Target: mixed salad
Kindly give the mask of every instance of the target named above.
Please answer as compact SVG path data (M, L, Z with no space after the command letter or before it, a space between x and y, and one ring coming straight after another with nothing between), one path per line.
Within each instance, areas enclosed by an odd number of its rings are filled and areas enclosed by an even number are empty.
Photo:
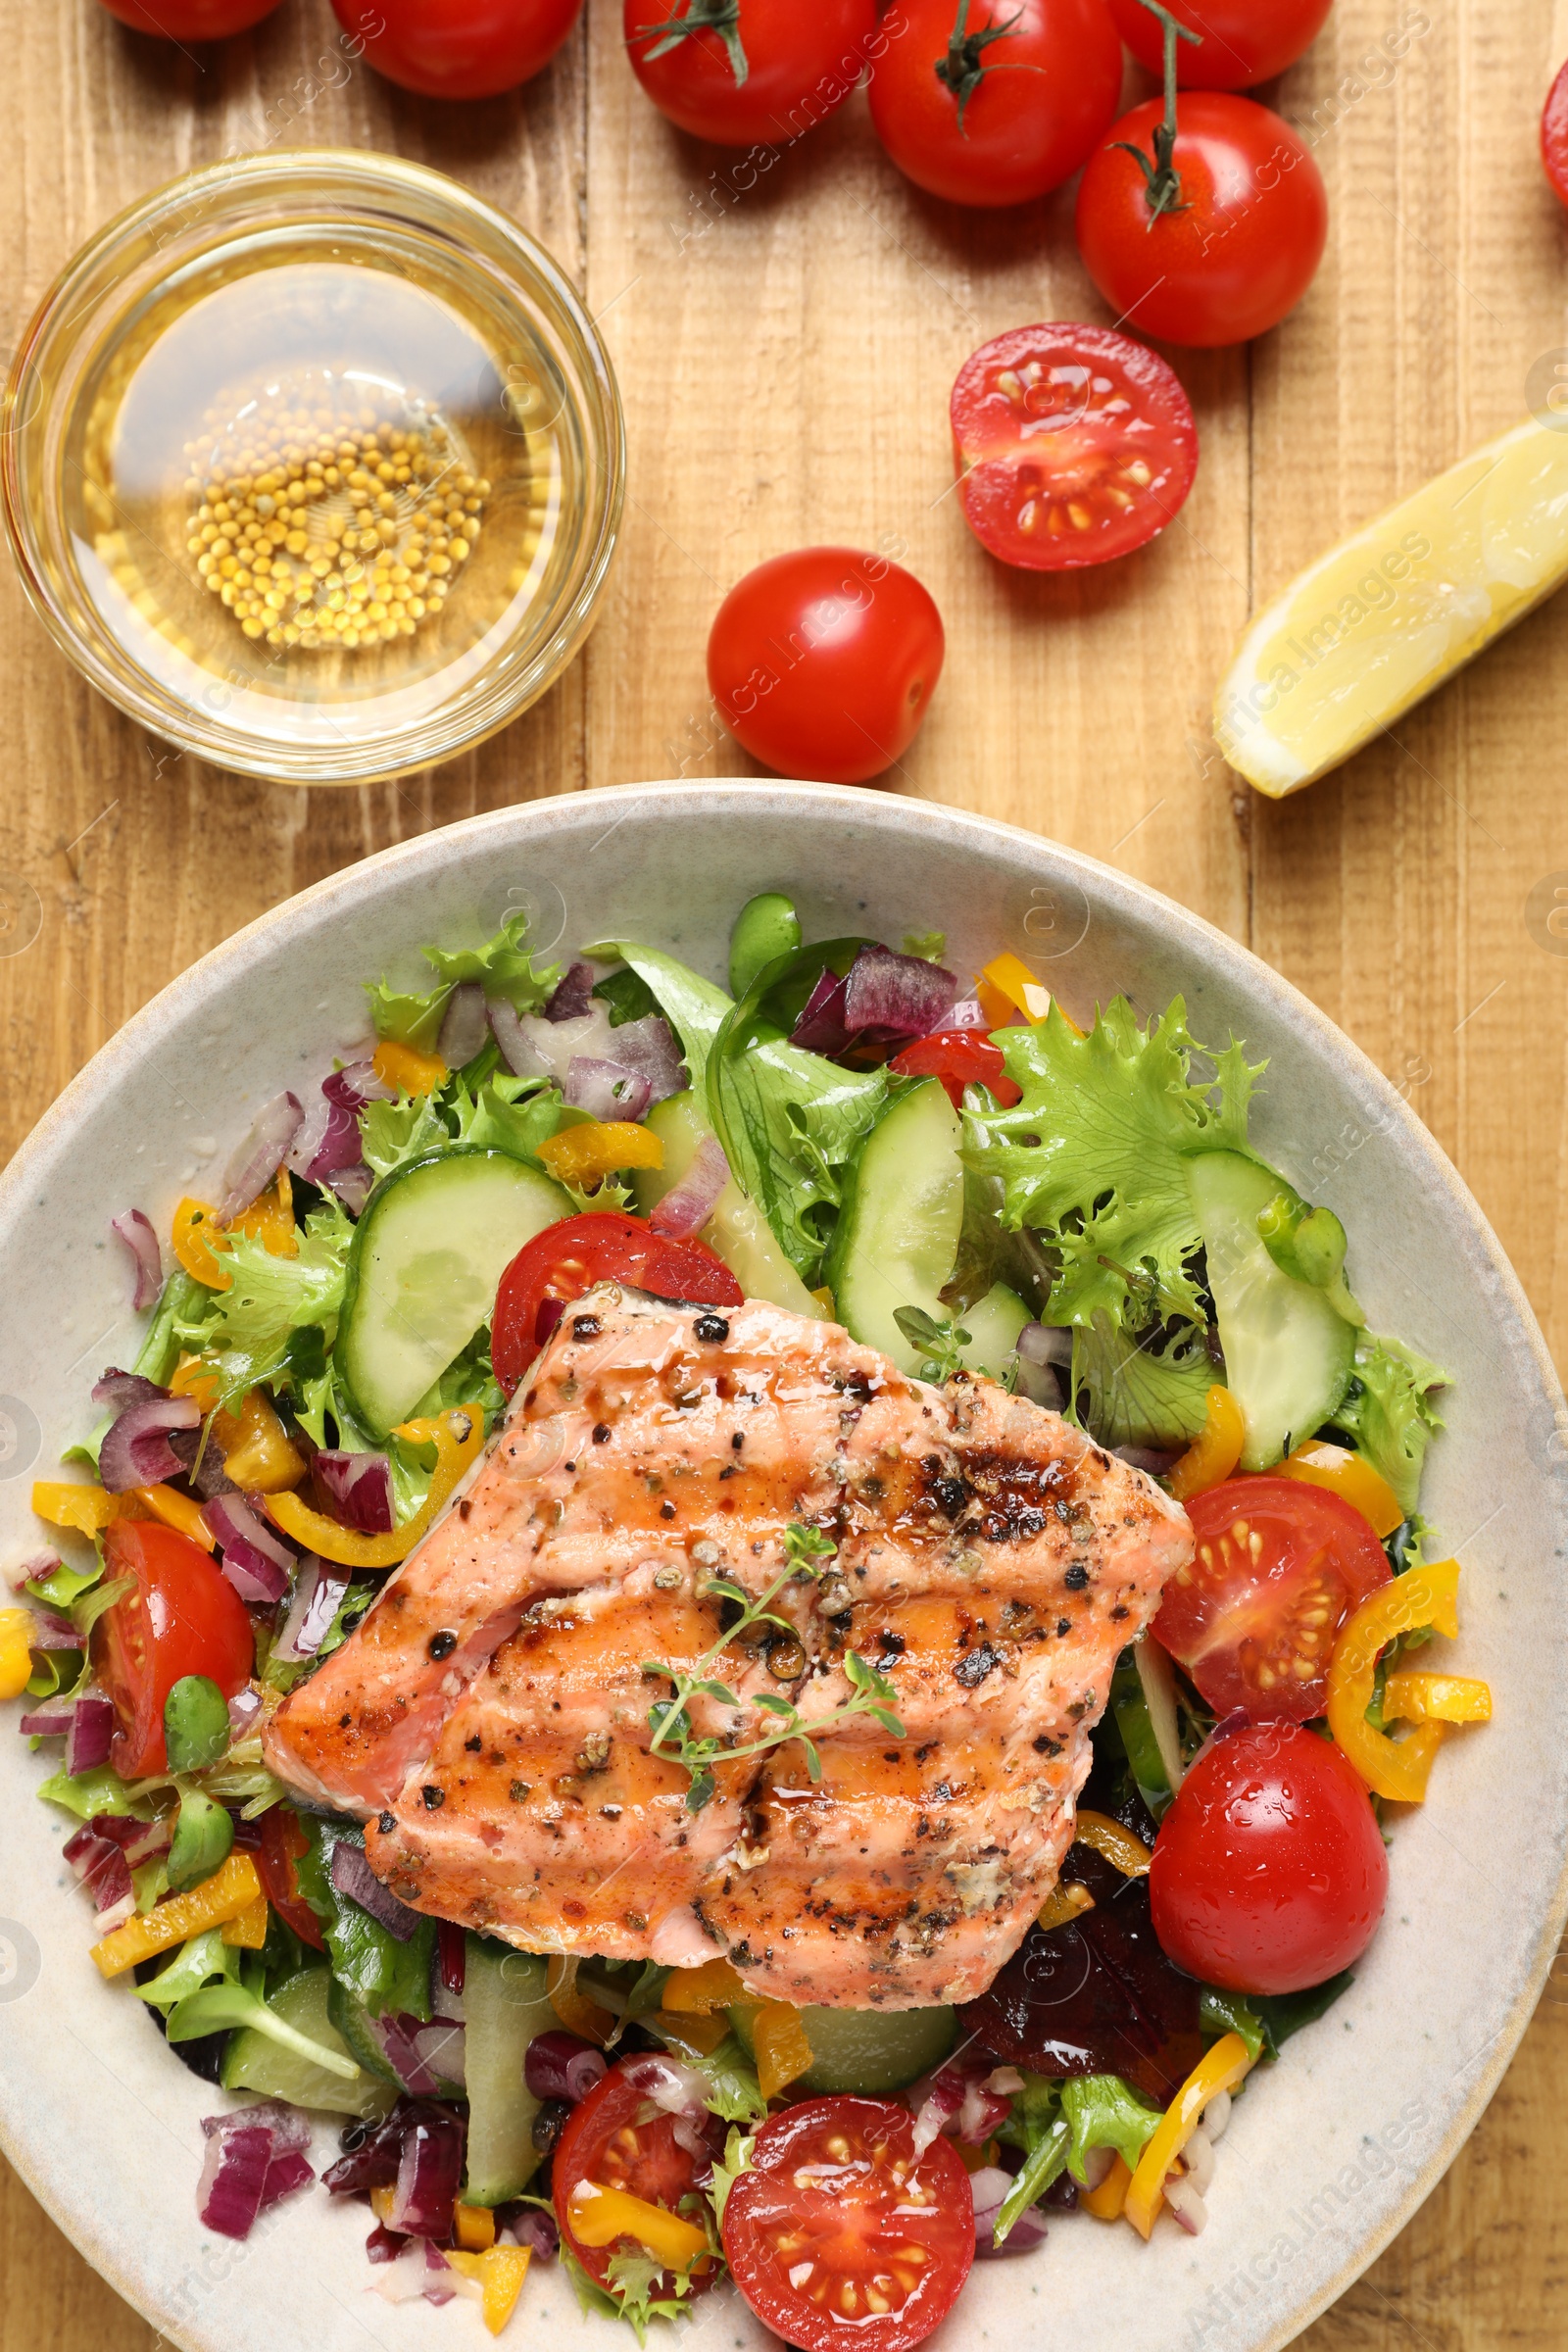
M1408 1346L1370 1331L1350 1286L1344 1227L1260 1156L1248 1135L1258 1066L1194 1040L1180 1000L1146 1024L1118 998L1083 1032L1013 954L998 955L964 991L939 935L807 942L790 899L771 892L745 906L731 935L728 991L643 943L594 942L564 970L530 954L520 914L480 948L425 948L431 986L370 988L374 1052L266 1106L230 1160L219 1199L179 1200L165 1236L138 1207L115 1219L147 1327L133 1365L106 1368L91 1394L101 1418L31 1499L53 1539L12 1569L18 1604L0 1612L0 1689L52 1767L38 1793L74 1822L64 1851L96 1914L91 1957L201 2078L239 2097L207 2120L200 2217L231 2237L313 2180L312 2118L342 2126L325 2191L368 2205L374 2283L391 2298L470 2296L499 2331L535 2257L564 2263L583 2303L647 2330L730 2274L763 2322L808 2352L842 2340L904 2352L951 2309L974 2259L1027 2253L1072 2208L1151 2233L1160 2210L1196 2232L1233 2094L1345 1988L1385 1906L1387 1808L1420 1800L1446 1731L1491 1713L1485 1685L1409 1662L1434 1631L1455 1634L1456 1563L1434 1560L1419 1491L1445 1375ZM371 1872L357 1823L301 1806L262 1762L266 1717L345 1640L451 1495L564 1305L607 1276L681 1299L759 1299L842 1323L915 1378L981 1372L1080 1424L1187 1505L1197 1550L1116 1670L1067 1860L1024 1944L976 2002L889 2013L757 2002L725 1959L692 1970L528 1953L411 1911Z

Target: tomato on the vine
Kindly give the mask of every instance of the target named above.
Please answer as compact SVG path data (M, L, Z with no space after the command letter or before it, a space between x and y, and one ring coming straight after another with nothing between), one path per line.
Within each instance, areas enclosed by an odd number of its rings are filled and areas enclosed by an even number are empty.
M817 547L774 558L750 572L728 593L712 624L708 655L709 685L726 724L751 755L781 774L845 784L868 781L899 760L918 730L941 674L946 642L940 612L930 594L913 575L886 559L843 548Z
M1171 15L1201 37L1199 43L1177 42L1177 79L1181 87L1238 90L1277 75L1305 52L1327 20L1334 0L1165 0ZM1141 0L1109 0L1118 32L1140 64L1158 74L1162 67L1162 25Z
M972 1083L986 1086L1003 1107L1013 1107L1021 1099L1021 1088L1006 1074L1002 1052L983 1031L953 1029L934 1033L904 1048L888 1064L897 1076L939 1076L956 1108L961 1108L964 1088Z
M871 76L868 95L873 123L884 148L907 178L940 198L967 205L997 207L1023 203L1053 190L1082 165L1116 114L1122 82L1121 45L1104 0L1009 0L987 7L984 0L901 0L902 27Z
M646 2245L632 2236L598 2245L579 2237L573 2228L574 2208L585 2187L614 2191L675 2217L684 2199L694 2198L710 2167L676 2136L676 2117L654 2107L639 2080L639 2060L630 2057L614 2065L570 2113L555 2150L551 2174L551 2189L558 2226L566 2248L601 2286L608 2282L611 2263L618 2252L645 2253ZM691 2283L698 2287L712 2280L716 2266L710 2262L693 2270ZM663 2292L674 2292L674 2280L665 2273Z
M1174 108L1155 98L1131 110L1117 122L1086 167L1076 202L1075 230L1082 258L1102 298L1136 331L1188 346L1217 346L1248 340L1270 329L1301 300L1316 271L1327 236L1327 197L1318 168L1300 134L1271 111L1243 96L1200 90L1184 94Z
M1367 1790L1349 1762L1334 1743L1296 1724L1249 1725L1219 1738L1195 1762L1159 1827L1149 1876L1152 1920L1159 1944L1177 1965L1202 1982L1242 1993L1269 1995L1298 1991L1326 1981L1353 1963L1367 1946L1383 1913L1388 1889L1388 1858Z
M695 1237L676 1241L658 1234L641 1218L615 1211L596 1211L570 1217L547 1228L517 1253L500 1279L492 1326L492 1363L497 1382L511 1395L559 1319L563 1308L601 1282L618 1281L667 1298L716 1306L737 1306L745 1297L735 1276L714 1251Z
M134 30L174 42L219 40L251 28L275 10L280 0L101 0L107 11Z
M122 1779L131 1780L167 1770L164 1707L172 1685L190 1675L210 1678L227 1700L247 1686L254 1660L253 1629L242 1601L206 1552L190 1539L156 1521L112 1521L104 1540L106 1580L132 1579L132 1588L98 1618L89 1641L94 1676L114 1704L117 1720L109 1760Z
M964 517L986 548L1003 562L1030 569L1072 568L1107 561L1145 545L1172 519L1190 492L1198 465L1198 433L1186 392L1167 363L1145 346L1104 328L1054 321L1008 331L971 355L956 379L950 411Z
M956 2302L975 2257L974 2210L968 2175L951 2140L938 2135L918 2157L914 2152L913 2118L906 2106L867 2098L835 2095L793 2105L764 2123L756 2133L752 2162L728 2192L722 2226L723 2247L736 2284L763 2324L804 2352L906 2352L932 2331Z
M858 84L867 64L880 54L886 37L878 32L876 0L624 0L624 40L637 77L658 108L684 132L722 145L788 145L844 102Z
M418 94L445 99L474 99L500 94L536 75L558 52L578 21L583 0L331 0L343 29L365 44L366 59L380 75Z
M1306 1722L1326 1711L1328 1665L1338 1631L1356 1608L1391 1578L1390 1563L1370 1524L1356 1508L1325 1489L1278 1476L1233 1478L1195 1496L1187 1505L1197 1543L1193 1563L1168 1583L1152 1630L1159 1642L1182 1665L1218 1715L1241 1706L1254 1716Z

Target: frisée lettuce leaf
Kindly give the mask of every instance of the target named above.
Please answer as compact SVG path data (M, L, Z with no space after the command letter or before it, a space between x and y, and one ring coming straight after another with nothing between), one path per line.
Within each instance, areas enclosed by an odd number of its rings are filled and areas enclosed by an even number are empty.
M505 998L520 1014L537 1011L546 1004L560 982L563 968L558 964L536 965L523 945L527 928L526 912L518 909L505 919L497 933L480 948L450 950L428 946L419 951L438 975L439 986L424 992L397 992L385 978L368 988L373 1024L378 1038L405 1044L426 1054L435 1051L447 1004L455 988L467 982L481 985L487 997Z

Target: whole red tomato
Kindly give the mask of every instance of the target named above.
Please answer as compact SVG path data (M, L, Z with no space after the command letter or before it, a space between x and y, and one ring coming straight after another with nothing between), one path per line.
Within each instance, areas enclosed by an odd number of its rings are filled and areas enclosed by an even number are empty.
M211 1559L193 1541L159 1522L113 1521L104 1540L106 1577L111 1581L129 1576L133 1588L100 1616L91 1632L90 1652L94 1674L117 1710L110 1761L123 1779L135 1779L167 1770L164 1707L172 1685L188 1676L208 1677L230 1699L248 1683L254 1659L254 1635L243 1603Z
M1207 1984L1267 1996L1298 1991L1322 1983L1355 1962L1370 1940L1386 1906L1388 1857L1364 1785L1338 1746L1302 1726L1281 1722L1251 1726L1217 1739L1188 1773L1158 1831L1149 1880L1152 1925L1160 1945L1177 1965Z
M882 57L892 35L877 25L876 0L624 0L624 38L634 71L651 99L678 128L716 144L787 146L839 106L858 87L866 66Z
M1552 83L1543 115L1541 133L1544 164L1554 190L1563 204L1568 205L1568 63L1564 64Z
M578 20L583 0L331 0L343 29L364 43L364 54L376 73L416 93L445 99L475 99L502 93L536 75L560 50Z
M279 0L101 0L111 14L135 30L174 42L218 40L247 29L270 14L279 4Z
M780 773L838 783L865 782L898 761L917 732L941 673L946 640L940 613L928 591L911 574L885 559L843 548L818 547L772 559L746 575L728 595L714 619L707 655L710 687L726 723L748 753Z
M1170 15L1201 36L1198 44L1177 40L1177 77L1180 87L1210 89L1241 89L1273 76L1295 62L1314 40L1330 13L1333 0L1167 0ZM1141 0L1109 0L1117 29L1138 62L1157 74L1162 71L1162 26Z
M1081 166L1117 113L1123 74L1120 42L1104 0L900 0L901 25L871 76L868 99L874 126L886 150L906 176L937 197L971 206L1007 206L1031 200L1055 187Z
M1321 175L1304 141L1283 119L1248 98L1196 90L1179 99L1175 141L1166 162L1161 131L1164 103L1152 99L1124 115L1090 160L1078 191L1075 225L1079 249L1099 291L1124 323L1137 332L1186 345L1214 346L1244 341L1269 330L1297 305L1312 281L1326 241L1329 208ZM1138 147L1150 164L1147 172L1128 148Z

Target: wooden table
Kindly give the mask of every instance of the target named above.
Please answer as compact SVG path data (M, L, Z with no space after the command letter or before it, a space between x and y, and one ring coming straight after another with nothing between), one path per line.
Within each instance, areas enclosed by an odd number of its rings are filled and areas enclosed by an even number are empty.
M1377 749L1284 807L1254 798L1208 743L1209 694L1248 610L1336 536L1522 415L1531 363L1564 343L1564 218L1541 177L1535 128L1550 73L1568 50L1568 0L1346 0L1278 101L1311 134L1334 203L1328 256L1299 314L1250 350L1175 356L1203 436L1199 485L1174 529L1139 558L1075 579L1034 579L994 566L967 533L949 491L948 388L960 360L990 334L1039 317L1105 318L1075 258L1065 199L992 220L926 201L886 163L858 98L744 191L726 179L726 157L676 137L641 97L621 53L616 0L590 0L589 24L532 90L464 110L426 106L343 64L327 0L291 0L253 36L195 58L122 34L90 0L0 0L11 105L0 199L8 347L69 254L117 210L184 169L271 143L388 147L458 174L519 217L584 289L619 368L631 447L625 535L601 625L578 664L537 709L473 757L400 786L317 794L224 778L149 741L95 697L55 653L5 566L0 661L11 744L0 789L0 950L42 914L34 944L0 959L1 1138L10 1150L91 1053L174 974L269 905L396 839L503 804L608 782L746 770L708 707L703 646L720 593L757 560L823 539L899 551L939 599L950 634L946 679L897 788L1038 828L1155 884L1244 940L1317 1000L1402 1086L1484 1203L1563 1359L1568 1348L1566 960L1526 929L1526 894L1568 861L1568 598L1541 612ZM1559 2144L1568 2090L1568 2007L1546 2003L1485 2120L1428 2207L1306 2341L1318 2352L1555 2351L1568 2319ZM99 2281L8 2175L0 2185L0 2352L142 2352L151 2331Z

